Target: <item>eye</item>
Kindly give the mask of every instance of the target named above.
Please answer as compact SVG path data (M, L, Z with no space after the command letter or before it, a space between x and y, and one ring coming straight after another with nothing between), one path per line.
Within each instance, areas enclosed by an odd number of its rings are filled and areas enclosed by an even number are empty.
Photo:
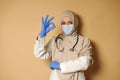
M65 23L66 22L62 22L61 25L64 25Z
M70 20L68 23L69 24L73 24Z

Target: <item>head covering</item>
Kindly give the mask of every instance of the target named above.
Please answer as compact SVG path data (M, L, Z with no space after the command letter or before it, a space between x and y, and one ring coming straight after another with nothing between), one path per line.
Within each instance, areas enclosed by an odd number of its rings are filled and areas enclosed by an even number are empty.
M72 19L74 27L72 33L75 32L78 26L78 20L77 15L73 12L69 10L64 11L61 15L61 19L60 20L62 23L63 18L68 16L69 17Z

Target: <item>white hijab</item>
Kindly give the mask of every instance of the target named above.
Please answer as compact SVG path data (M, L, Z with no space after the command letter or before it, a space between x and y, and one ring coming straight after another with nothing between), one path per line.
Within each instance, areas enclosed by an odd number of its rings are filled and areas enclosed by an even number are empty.
M78 30L76 30L78 27L78 20L77 15L73 12L69 10L65 10L67 11L64 11L61 15L60 21L62 22L63 18L68 16L69 17L70 17L73 22L74 27L72 31L72 33Z

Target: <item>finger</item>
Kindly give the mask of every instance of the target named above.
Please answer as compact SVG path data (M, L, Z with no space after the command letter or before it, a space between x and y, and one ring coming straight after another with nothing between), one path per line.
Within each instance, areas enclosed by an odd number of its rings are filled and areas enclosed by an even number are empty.
M47 22L48 16L49 16L48 13L45 19L45 22Z
M49 22L49 27L47 27L46 32L47 33L51 30L55 28L56 27L52 21L50 24ZM51 62L54 63L54 62L55 61Z
M53 67L49 67L53 70L55 69Z
M48 23L49 22L55 18L53 17L52 17L48 19Z
M46 30L46 33L48 33L51 29L49 26Z
M49 25L51 30L55 28L56 27L54 23L52 22L50 22ZM55 62L57 61L52 61Z

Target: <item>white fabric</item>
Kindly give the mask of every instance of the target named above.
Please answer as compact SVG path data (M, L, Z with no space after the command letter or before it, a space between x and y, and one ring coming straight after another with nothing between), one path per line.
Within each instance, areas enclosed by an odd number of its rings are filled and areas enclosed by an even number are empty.
M57 74L56 70L52 70L51 73L50 80L59 80Z
M51 72L50 79L48 80L59 80L57 74L56 70L52 70ZM85 80L85 76L83 71L82 71L80 72L79 72L78 76L78 80Z
M91 59L92 59L91 56L82 56L78 58L77 59L64 62L60 63L61 72L64 74L67 73L78 71L80 71L78 75L79 75L78 80L85 80L84 72L83 71L87 69L89 67ZM51 57L51 53L53 45L55 44L55 37L52 38L48 43L46 47L45 46L44 42L45 44L45 38L40 38L39 36L39 39L35 41L34 50L34 54L36 58L45 59L47 59ZM59 80L57 76L56 70L52 70L51 73L50 80Z
M63 73L69 73L79 71L87 70L88 66L89 68L91 57L89 56L82 56L74 60L71 60L64 62L63 61L60 65L62 74ZM72 65L71 66L71 64L72 64Z
M62 29L64 32L64 33L68 35L72 33L74 27L73 24L69 24L71 25L62 25Z
M51 54L50 54L52 50L52 47L54 43L54 39L56 39L54 37L49 41L46 47L44 46L45 40L44 36L42 39L40 36L38 40L35 40L34 50L34 54L36 58L45 59L47 59L51 57Z

